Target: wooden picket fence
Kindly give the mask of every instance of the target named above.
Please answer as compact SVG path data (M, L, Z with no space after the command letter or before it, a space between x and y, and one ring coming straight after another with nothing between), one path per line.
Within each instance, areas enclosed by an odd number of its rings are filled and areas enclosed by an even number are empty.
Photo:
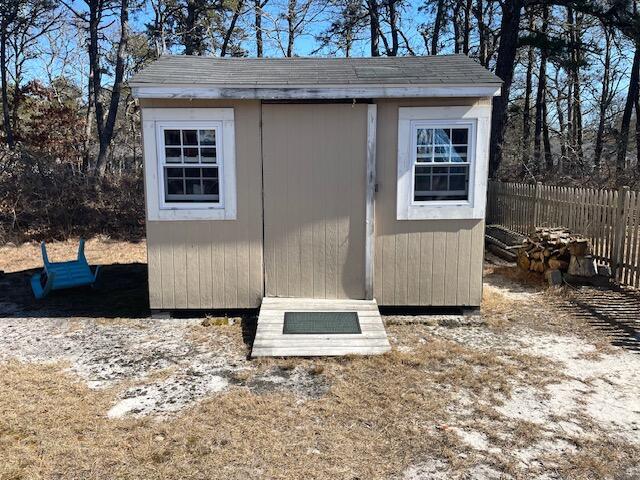
M622 284L640 288L640 192L623 187L617 190L559 187L537 184L509 183L490 181L488 191L487 224L498 224L522 234L527 234L537 226L556 227L565 227L590 239L593 246L593 254L599 264L609 265L616 280Z

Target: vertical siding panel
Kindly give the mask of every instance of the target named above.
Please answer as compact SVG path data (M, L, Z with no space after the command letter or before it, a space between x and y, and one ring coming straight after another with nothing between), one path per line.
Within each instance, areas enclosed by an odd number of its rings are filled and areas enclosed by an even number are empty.
M419 282L420 294L420 304L424 305L428 305L432 304L433 284L433 268L434 238L434 233L429 231L420 233L420 278Z
M301 169L304 159L299 157L309 148L308 138L309 126L304 124L304 113L299 110L296 105L291 105L292 114L300 123L295 135L290 135L286 145L287 151L287 173L288 181L287 190L289 195L286 203L288 211L286 213L288 222L287 231L288 248L287 253L287 296L299 297L301 276L300 267L300 228L304 213L301 202L303 178Z
M198 235L201 222L192 222L189 228L185 229L185 253L186 295L187 307L195 309L201 308L199 256L198 253Z
M335 171L340 168L339 161L341 157L341 146L335 141L326 141L330 136L331 128L327 127L325 134L325 143L327 143L327 155L324 161L327 167L325 171L324 183L329 193L326 204L326 235L325 239L326 243L325 271L326 273L325 288L327 298L338 298L338 280L339 233L338 218L340 209L341 195L340 188ZM326 121L326 117L323 116L322 124L327 125Z
M319 186L314 181L307 185L308 179L313 179L313 163L315 159L312 152L317 148L318 139L314 133L314 120L313 109L307 109L302 112L301 122L306 126L305 134L299 147L305 158L311 157L311 161L299 161L300 179L298 183L297 197L300 205L298 218L299 230L299 287L297 295L301 297L313 297L313 226L314 202L317 198L317 190Z
M234 231L229 235L224 243L224 274L225 278L224 297L224 302L225 308L237 308L238 290L237 285L238 277L237 254L237 244L235 240L237 238L237 231ZM230 237L234 239L233 241L230 241Z
M468 305L470 301L469 299L470 289L470 277L472 237L472 230L466 227L461 229L458 235L458 260L456 305Z
M319 141L310 153L313 159L312 166L315 190L314 188L315 197L313 201L313 290L314 298L326 298L326 227L325 222L327 213L326 208L328 203L327 199L330 192L325 186L328 176L326 172L330 168L327 164L327 146L325 141ZM323 140L326 136L326 127L318 111L314 110L313 121L313 128L318 138Z
M447 249L447 233L442 231L436 231L434 235L432 278L433 285L432 288L432 299L433 305L444 305L446 301L445 292L446 259Z
M276 121L272 121L277 129L277 133L271 140L271 146L275 142L275 151L273 161L274 184L265 187L265 193L273 195L275 205L289 205L289 164L288 151L286 147L289 141L289 132ZM290 226L285 210L276 208L272 205L271 211L275 224L274 235L277 240L273 245L277 274L275 290L277 296L287 296L288 282L288 275L287 236ZM287 172L279 180L277 172ZM289 111L291 106L284 107ZM268 125L263 124L263 130ZM269 223L269 218L264 219ZM286 248L278 248L279 245ZM288 179L284 182L282 178Z
M383 280L383 291L382 296L384 305L396 305L395 296L396 287L395 282L395 246L396 236L393 235L383 236L382 242L383 244L382 267L385 272Z
M198 265L201 308L213 308L214 306L212 295L212 290L213 286L212 279L213 272L211 266L211 246L209 233L210 227L208 222L199 222L195 233L198 243Z
M350 138L360 140L350 142L350 162L347 163L349 183L345 189L345 193L349 192L349 197L344 201L350 203L350 214L347 224L348 230L348 246L345 250L346 260L344 264L345 280L344 296L350 298L365 298L365 265L366 251L365 247L367 231L366 224L367 172L367 105L360 105L355 108L350 108L351 118L350 122L351 130Z
M407 254L408 240L408 233L401 233L396 236L396 248L395 271L396 294L395 303L405 305L408 303L408 294L407 289L408 277L407 266L408 258Z
M223 229L217 228L216 222L209 222L209 236L211 247L212 290L212 300L215 308L224 308L225 274L224 242Z
M382 237L376 232L375 244L374 267L374 297L380 305L383 300L383 284L384 280L383 257L383 241L384 237Z
M274 142L273 136L264 135L264 129L262 130L263 138L263 162L264 206L264 238L270 238L277 235L275 229L276 222L270 217L276 215L272 206L273 202L276 201L275 195L279 194L281 190L272 187L277 184L276 172L277 170L276 165L278 161L278 145L271 144ZM277 296L278 272L276 253L271 243L265 243L264 247L265 293L266 296ZM267 108L262 108L262 121L263 125L271 125L271 128L276 128L273 112Z
M175 308L187 308L187 282L186 259L186 245L187 231L190 222L175 222L173 240L173 268L175 273L174 284Z
M420 305L420 279L421 257L421 234L419 232L409 234L407 252L407 303L410 305Z
M458 244L459 236L459 232L446 232L446 248L445 271L445 305L457 305L458 267L460 260L458 256L459 252Z
M247 246L249 255L248 264L248 291L245 305L259 305L264 294L263 289L263 253L262 249L263 227L262 212L263 214L262 177L262 133L260 124L262 112L260 105L258 108L248 111L246 123L247 127L244 133L242 154L247 158L247 168L245 181L247 185L247 196L246 213L248 226L249 238Z
M357 194L357 185L351 177L351 164L362 160L353 158L355 153L354 148L359 141L366 141L366 134L358 137L359 132L353 128L353 122L358 120L353 114L353 110L341 116L334 106L329 112L332 118L336 118L341 132L347 133L348 143L336 142L340 149L347 152L347 161L338 161L334 163L334 171L333 176L337 189L336 200L340 206L336 224L337 237L336 296L340 298L349 297L349 286L355 266L350 262L350 249L354 246L352 242L361 243L364 247L364 239L350 238L350 233L355 236L356 232L350 232L350 223L352 215L356 214L352 209L352 197ZM357 220L364 222L364 215ZM336 154L336 159L341 158Z
M147 260L148 268L149 298L150 308L155 309L159 309L163 308L162 289L162 255L163 245L160 240L162 237L162 230L157 228L155 222L151 222L146 225L147 237Z
M249 265L250 259L249 254L250 250L249 246L248 237L249 232L247 226L243 225L238 234L238 240L236 243L236 257L237 275L236 284L237 286L236 307L247 304L249 297L249 287L250 283L249 274Z
M471 229L471 247L469 279L469 305L479 306L482 300L482 275L484 255L484 221L480 221Z
M176 307L175 298L175 272L173 262L173 244L175 232L173 229L163 231L162 245L160 254L161 258L162 282L162 308L172 309ZM159 227L161 225L158 221Z

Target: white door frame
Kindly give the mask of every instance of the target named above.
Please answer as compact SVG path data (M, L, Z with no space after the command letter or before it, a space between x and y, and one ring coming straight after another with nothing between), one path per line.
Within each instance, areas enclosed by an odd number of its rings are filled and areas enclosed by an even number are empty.
M367 111L367 157L366 164L367 168L366 173L367 177L366 194L366 210L365 251L365 299L369 300L373 300L373 294L375 242L375 199L376 177L376 140L377 118L377 104L369 104Z

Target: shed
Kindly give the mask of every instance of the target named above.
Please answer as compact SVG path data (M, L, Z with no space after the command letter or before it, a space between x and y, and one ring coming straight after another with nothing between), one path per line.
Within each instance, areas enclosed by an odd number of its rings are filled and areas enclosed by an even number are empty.
M479 306L481 301L484 221L492 96L500 94L501 80L465 55L381 58L229 58L162 56L129 81L142 112L145 176L150 306L158 310L259 308L265 297L377 301L382 306Z

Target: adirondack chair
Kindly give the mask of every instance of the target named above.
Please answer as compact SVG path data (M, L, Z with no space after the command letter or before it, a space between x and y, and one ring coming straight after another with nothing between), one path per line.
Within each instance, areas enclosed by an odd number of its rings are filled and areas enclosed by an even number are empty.
M44 241L41 244L42 255L44 264L44 271L33 275L31 279L31 285L36 299L41 299L48 295L51 290L63 289L86 285L94 286L98 276L99 270L99 266L95 267L95 272L92 273L85 256L84 251L84 241L82 238L79 244L77 260L64 262L50 262L47 254L46 245Z

